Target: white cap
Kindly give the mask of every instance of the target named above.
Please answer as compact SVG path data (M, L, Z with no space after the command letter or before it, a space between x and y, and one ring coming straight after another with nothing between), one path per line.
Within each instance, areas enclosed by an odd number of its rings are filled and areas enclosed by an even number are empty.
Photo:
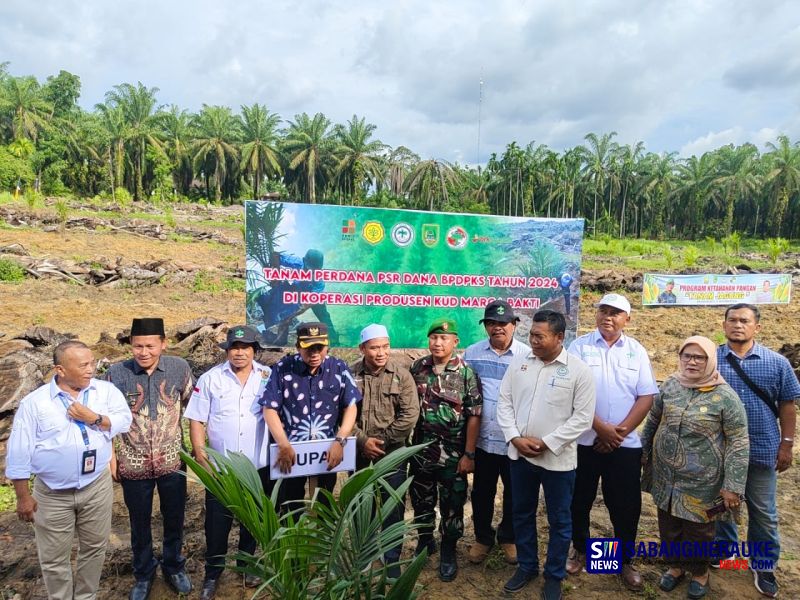
M622 295L611 293L612 294L607 294L594 306L598 307L604 305L610 306L621 310L625 312L629 315L631 314L631 306L628 300Z
M388 332L385 326L378 324L370 324L361 331L360 338L360 344L376 338L389 338Z

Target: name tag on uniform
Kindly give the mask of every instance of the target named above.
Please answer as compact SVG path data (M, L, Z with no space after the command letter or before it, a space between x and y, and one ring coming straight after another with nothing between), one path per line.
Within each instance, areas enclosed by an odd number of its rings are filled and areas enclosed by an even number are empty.
M276 465L279 450L277 444L270 444L269 449L270 471L270 479L274 480L304 476L309 476L355 470L356 454L356 438L352 436L347 438L347 442L343 450L343 458L341 464L328 472L327 453L334 440L330 439L295 442L290 443L296 453L295 462L289 474L283 474Z
M94 472L96 467L96 449L88 450L83 452L82 461L82 466L81 475L90 474Z

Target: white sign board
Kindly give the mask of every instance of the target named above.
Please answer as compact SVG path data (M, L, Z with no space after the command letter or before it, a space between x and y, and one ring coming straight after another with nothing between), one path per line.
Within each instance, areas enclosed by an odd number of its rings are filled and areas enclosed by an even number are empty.
M306 476L311 476L344 471L354 471L356 462L356 437L347 437L347 442L343 450L343 460L338 466L329 471L327 461L327 455L333 439L314 440L297 442L290 442L296 453L295 462L289 474L282 473L276 465L279 450L277 444L269 444L270 478L273 480Z

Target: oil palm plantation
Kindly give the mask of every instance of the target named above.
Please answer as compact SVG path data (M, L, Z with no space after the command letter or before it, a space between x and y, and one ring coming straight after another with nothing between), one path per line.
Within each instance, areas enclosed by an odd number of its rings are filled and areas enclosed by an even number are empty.
M606 182L608 175L610 159L615 150L616 146L612 138L618 134L613 131L598 137L595 133L588 133L584 138L587 144L578 147L584 161L584 176L592 183L593 205L592 219L593 223L593 234L597 236L597 213L598 197L603 198Z
M459 175L450 162L440 159L430 159L416 163L405 182L405 191L415 199L418 207L427 206L428 210L434 210L437 201L440 207L448 202L448 186L457 182Z
M280 160L278 129L281 119L277 114L272 113L264 106L257 103L250 106L242 106L241 123L242 139L240 167L243 173L250 174L252 178L254 198L259 198L259 186L265 176L279 176L282 170Z

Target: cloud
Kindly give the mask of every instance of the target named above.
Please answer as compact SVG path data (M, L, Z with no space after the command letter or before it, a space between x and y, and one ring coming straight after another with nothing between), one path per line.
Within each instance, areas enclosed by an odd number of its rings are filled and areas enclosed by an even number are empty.
M340 3L317 0L303 2L242 0L225 5L207 0L141 1L60 0L6 0L0 7L4 33L0 40L0 58L11 61L12 74L33 74L42 80L63 68L80 76L83 84L82 106L91 109L112 86L125 81L159 87L159 104L175 104L196 112L203 104L223 104L237 111L242 104L263 103L288 121L301 112L323 112L336 123L356 114L377 125L376 136L392 146L406 145L421 156L471 162L478 160L477 142L480 81L484 81L481 107L480 162L515 139L522 146L534 140L560 150L581 144L586 133L617 131L621 144L643 140L649 150L692 152L720 143L740 143L764 131L781 131L796 139L800 134L796 107L800 97L800 7L790 0L771 0L765 5L744 0L673 0L631 3L624 0L578 3L537 0L461 1L376 3L362 0Z

